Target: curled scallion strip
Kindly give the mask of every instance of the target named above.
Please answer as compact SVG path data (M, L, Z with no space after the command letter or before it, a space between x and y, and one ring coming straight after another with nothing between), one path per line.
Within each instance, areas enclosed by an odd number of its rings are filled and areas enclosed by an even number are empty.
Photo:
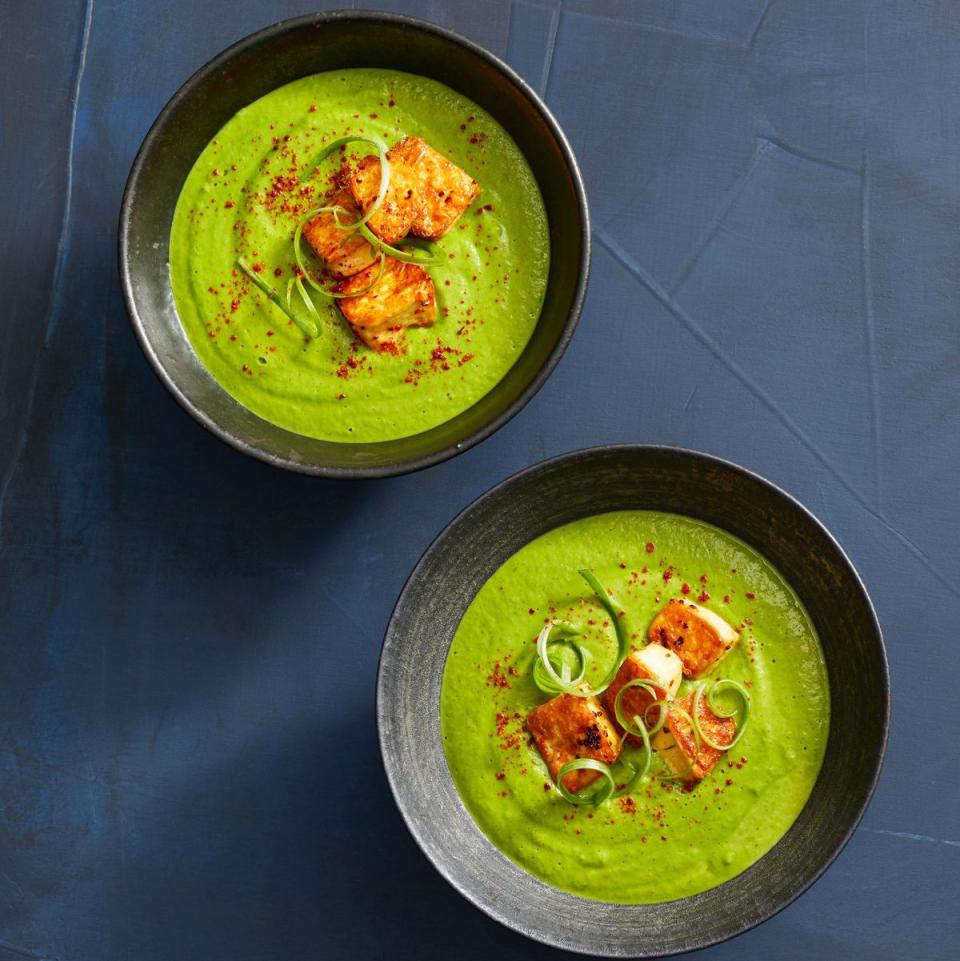
M659 708L659 717L655 724L648 728L648 732L652 736L658 733L662 730L666 723L670 706L673 702L667 699L660 699L652 702L646 709L644 713L644 722L646 723L649 712L655 708Z
M243 258L238 258L236 264L246 275L267 297L274 304L309 337L314 338L319 337L319 329L316 324L301 317L285 304L282 296L269 284L247 265Z
M537 648L538 658L534 666L533 678L536 685L541 691L548 694L567 693L577 693L578 686L583 683L591 657L590 652L582 646L573 643L573 639L581 635L567 624L548 623L538 635ZM577 655L581 671L576 678L571 677L571 671L566 662L558 660L559 674L555 668L551 648L567 648ZM554 639L557 634L561 639Z
M638 716L634 715L633 720L643 741L644 756L642 767L634 768L630 762L624 761L626 765L632 769L632 774L628 782L620 790L613 793L612 797L616 798L631 792L635 786L647 776L651 765L653 752L648 733L642 721Z
M374 201L360 219L350 224L340 224L339 217L335 216L337 225L343 229L354 229L366 224L382 205L389 187L391 176L391 167L387 157L387 145L379 138L370 136L366 137L347 136L331 142L317 157L314 162L314 169L340 147L350 143L364 143L369 144L376 148L377 153L380 164L380 183L377 195Z
M606 676L590 693L595 694L602 693L615 678L628 652L628 644L627 637L620 619L605 590L591 571L583 569L578 572L591 588L596 595L612 621L617 641L617 656Z
M575 805L588 805L597 806L603 803L611 797L616 789L616 784L609 766L603 762L590 758L578 758L566 763L559 769L555 783L558 790L565 800ZM598 772L604 778L604 782L599 789L591 790L592 785L577 792L570 792L563 783L565 776L579 770L590 770Z
M539 669L559 691L579 697L587 697L599 695L612 683L627 654L627 638L619 618L605 591L591 571L587 570L579 570L580 574L598 597L602 605L612 619L617 641L617 653L615 661L602 681L595 687L582 687L583 679L582 675L577 681L565 680L556 672L549 658L547 648L550 635L549 624L538 637L537 650L539 657ZM590 657L585 648L578 647L582 665L584 657ZM579 633L567 626L568 636L575 636ZM587 672L584 666L583 676Z
M739 741L745 730L750 714L751 698L745 688L738 682L731 679L715 679L708 686L706 682L699 686L694 697L693 707L694 717L700 735L704 742L716 750L728 751ZM700 704L705 692L708 706L714 715L723 719L738 717L737 730L729 744L722 745L710 739L700 726L698 717ZM742 699L742 707L729 712L722 711L714 702L714 698L718 692L725 688L733 689Z
M347 293L338 292L332 287L326 287L317 282L307 269L302 256L302 230L317 214L343 209L338 207L321 207L310 211L295 229L293 242L295 262L302 277L312 287L324 296L334 299L347 299L365 294L374 288L379 282L384 272L386 264L384 257L379 256L379 268L377 274L369 284L360 290Z
M321 317L316 307L305 288L301 278L297 277L295 280L295 286L304 304L314 320L318 327L321 322Z
M645 738L649 733L646 726L646 718L642 719L634 715L635 724L631 727L631 723L625 716L622 705L622 699L625 693L632 688L640 688L648 691L655 700L658 695L658 687L648 680L635 677L623 685L617 693L614 703L614 708L617 721L626 732L638 737ZM663 723L659 722L658 731Z
M420 256L390 245L378 237L373 232L366 224L361 224L358 229L361 235L382 252L387 254L399 261L424 266L429 266L436 263L436 258L428 256Z

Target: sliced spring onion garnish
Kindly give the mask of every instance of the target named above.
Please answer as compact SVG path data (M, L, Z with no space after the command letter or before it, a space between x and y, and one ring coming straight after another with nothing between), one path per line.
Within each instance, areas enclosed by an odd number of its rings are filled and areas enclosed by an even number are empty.
M620 619L605 590L591 571L583 569L578 572L591 588L598 598L612 621L617 641L617 656L606 676L590 693L595 695L603 692L615 678L628 652L628 646L627 637Z
M238 258L236 264L247 276L268 298L272 302L309 337L314 338L319 337L319 329L316 324L301 317L285 304L282 296L269 284L247 265L243 258Z
M297 277L295 280L295 286L304 304L318 326L321 322L321 317L316 307L305 288L301 278Z
M565 800L575 805L591 805L596 806L603 803L611 797L616 789L616 784L609 766L600 761L589 758L578 758L564 764L559 770L556 781L556 787ZM591 785L575 793L568 790L563 783L565 776L579 770L592 770L601 774L604 780L600 788L596 789Z
M379 256L379 268L377 274L369 284L360 290L347 293L338 292L332 287L326 287L317 282L307 269L302 256L302 233L304 226L320 213L342 210L338 207L322 207L310 211L298 225L294 233L294 255L296 264L302 278L312 287L324 296L334 299L346 299L359 296L372 290L382 278L386 265L384 257Z
M648 733L645 721L634 715L635 724L629 721L624 713L622 705L622 698L627 691L632 688L640 688L649 692L655 700L658 696L658 688L649 680L638 678L634 678L623 685L617 693L614 703L615 714L617 720L627 733L646 739Z
M420 256L393 246L382 240L374 234L366 224L361 224L358 229L362 236L381 251L402 262L426 266L436 264L436 258L429 256Z
M698 757L701 750L701 739L699 729L694 720L687 711L675 702L671 702L670 709L674 710L682 717L686 720L690 727L694 737L695 747L694 753L688 767L683 771L667 776L661 776L661 781L669 781L683 779L693 772Z
M614 679L627 653L627 638L616 612L605 591L592 573L587 570L579 570L580 574L596 594L613 621L617 642L617 653L615 661L601 683L594 687L581 688L586 672L586 661L591 656L585 647L575 645L582 669L580 676L576 679L564 678L554 667L548 652L548 646L553 628L561 625L547 625L538 637L537 648L539 661L533 670L537 681L537 672L548 688L537 682L538 686L547 693L560 692L580 697L589 697L601 694ZM562 625L566 638L580 636L578 632L568 625Z
M694 717L700 735L704 742L714 749L722 751L728 751L739 741L743 734L749 719L751 702L750 696L744 687L737 681L730 679L714 679L709 685L705 682L698 687L693 702ZM736 733L730 743L725 745L712 741L700 727L698 714L701 700L706 691L708 708L718 717L725 718L739 717ZM733 690L741 697L742 707L729 712L722 711L714 702L714 698L719 691L727 688Z
M572 642L581 634L569 625L560 623L550 623L545 626L538 637L537 644L538 659L535 664L533 676L536 686L545 693L566 693L580 695L578 688L583 682L591 656L589 650ZM577 655L580 671L576 678L572 678L569 666L563 659L555 658L551 649L555 651L565 649L573 651ZM561 669L559 674L554 663Z
M391 176L391 169L387 156L387 146L384 141L376 137L351 137L347 136L333 141L318 155L314 162L314 169L328 157L342 146L351 143L366 143L376 148L377 153L380 164L380 184L377 196L371 205L361 218L351 224L341 224L339 216L335 214L337 225L343 229L353 229L367 223L382 205L389 187Z
M644 713L644 722L646 723L650 711L655 708L659 708L659 717L655 724L648 728L648 733L652 736L658 733L664 726L667 720L670 707L672 702L666 699L660 699L652 702L646 709Z
M633 721L642 738L644 748L643 763L641 767L635 767L628 761L624 760L624 764L631 768L632 773L627 783L618 791L614 792L613 799L622 796L631 792L635 786L647 776L651 765L652 757L652 748L647 731L639 717L634 714Z

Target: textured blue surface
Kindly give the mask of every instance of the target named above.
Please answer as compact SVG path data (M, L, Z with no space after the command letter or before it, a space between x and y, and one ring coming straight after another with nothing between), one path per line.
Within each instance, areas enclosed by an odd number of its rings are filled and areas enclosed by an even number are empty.
M383 628L404 578L433 535L480 491L527 463L577 446L639 440L702 448L740 462L789 489L831 526L864 575L886 633L894 690L894 719L883 779L862 827L828 874L794 905L760 928L697 958L948 961L960 951L960 802L954 683L960 666L960 325L960 9L947 1L588 0L463 3L429 0L380 4L444 22L504 56L548 98L583 164L595 225L595 257L588 304L573 344L552 379L522 414L480 448L416 476L359 484L323 482L281 473L229 450L183 414L149 370L126 323L114 264L120 191L140 140L163 103L195 68L230 42L276 19L318 8L308 2L6 2L0 5L0 267L4 300L0 334L0 959L268 961L315 957L558 958L478 914L439 878L405 833L380 769L373 716L373 679Z

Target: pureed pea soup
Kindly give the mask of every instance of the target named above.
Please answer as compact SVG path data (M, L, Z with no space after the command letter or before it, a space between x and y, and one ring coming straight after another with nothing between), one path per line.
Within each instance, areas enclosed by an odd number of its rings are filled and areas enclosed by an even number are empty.
M651 903L677 899L709 889L739 874L774 845L796 819L812 789L823 758L829 726L829 693L822 653L807 614L790 587L764 558L728 533L693 519L666 513L633 511L598 515L560 527L536 539L510 558L484 585L461 620L448 656L441 691L441 730L449 767L463 802L487 837L519 866L556 887L588 898L621 903ZM751 712L742 737L695 788L664 779L669 772L653 754L649 777L626 794L596 806L575 806L562 798L525 725L528 712L550 699L533 681L537 637L547 620L564 621L585 631L579 640L593 656L585 681L596 685L617 655L610 619L577 570L591 569L620 612L631 644L642 649L650 622L671 598L696 601L741 630L738 643L710 674L736 680L750 693ZM684 680L680 694L695 684Z
M454 417L490 391L513 365L535 328L544 296L549 260L547 218L537 184L518 146L487 112L442 84L426 78L388 70L356 69L313 75L277 89L239 112L223 127L200 156L186 180L176 208L170 239L171 278L178 315L198 356L220 385L243 405L270 422L301 434L338 442L382 441L419 433ZM418 136L477 179L481 194L448 234L429 246L436 263L428 269L436 290L438 314L434 327L406 331L406 350L381 354L358 342L332 301L313 295L322 319L319 338L309 338L250 284L235 265L241 256L281 295L297 269L292 251L292 234L307 212L321 205L331 185L329 164L313 171L325 144L341 137L375 135L392 145L405 136Z

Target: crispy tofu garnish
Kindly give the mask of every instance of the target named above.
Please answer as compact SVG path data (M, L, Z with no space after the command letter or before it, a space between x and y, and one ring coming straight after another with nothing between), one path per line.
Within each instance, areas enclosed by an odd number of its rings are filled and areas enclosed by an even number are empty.
M451 228L480 192L480 187L468 173L435 150L420 137L405 137L386 153L391 169L390 185L383 203L369 221L370 229L388 243L394 243L409 233L428 239L437 240ZM345 178L356 204L366 211L375 200L380 186L380 163L376 157L366 157L352 170L347 170Z
M692 717L694 696L692 692L672 704L665 726L652 738L652 744L670 769L676 774L681 775L688 786L693 785L708 775L725 752L701 742L699 753L696 752L696 741L693 729L686 719L675 707L680 707ZM729 746L736 733L736 724L733 718L720 718L712 712L705 695L700 698L698 719L701 730L715 743Z
M658 696L654 697L646 689L639 687L629 688L622 697L621 708L628 721L635 715L649 722L648 726L657 722L659 707L650 712L650 717L645 719L645 712L654 700L673 699L679 688L682 676L682 663L679 657L670 650L657 644L651 644L641 650L631 653L624 661L614 679L602 695L602 702L618 731L623 732L616 716L615 703L618 694L625 684L636 679L651 680L658 688ZM642 738L627 733L627 741L642 747Z
M378 350L398 350L404 328L432 326L436 316L436 301L433 281L422 267L387 257L383 274L371 290L353 297L338 299L340 309L353 330L367 345ZM369 287L379 273L379 262L337 285L337 292L349 293Z
M447 233L480 192L480 186L468 173L438 152L419 137L406 137L391 149L388 155L391 163L398 164L411 171L422 202L410 229L414 235L435 241Z
M555 782L563 765L577 758L591 758L611 765L620 754L621 738L598 698L561 694L531 711L527 717L527 726ZM601 776L597 771L577 770L564 776L564 787L573 792L583 789Z
M333 213L321 213L304 226L303 235L326 264L331 273L338 278L346 278L358 273L376 261L377 255L371 244L356 232L349 232L338 227ZM356 221L361 212L348 191L341 191L329 200L328 205L342 207L341 222L348 223Z
M690 601L671 599L650 624L648 635L651 642L657 643L676 653L683 664L683 674L687 677L696 677L713 668L735 645L738 639L738 632L721 617L708 609Z
M399 157L395 163L390 150L387 155L391 165L390 182L383 202L367 223L369 228L386 243L392 244L408 235L424 204L419 191L420 183L412 169ZM355 203L366 212L376 199L380 186L380 160L375 157L365 157L351 170L345 168L345 179Z

